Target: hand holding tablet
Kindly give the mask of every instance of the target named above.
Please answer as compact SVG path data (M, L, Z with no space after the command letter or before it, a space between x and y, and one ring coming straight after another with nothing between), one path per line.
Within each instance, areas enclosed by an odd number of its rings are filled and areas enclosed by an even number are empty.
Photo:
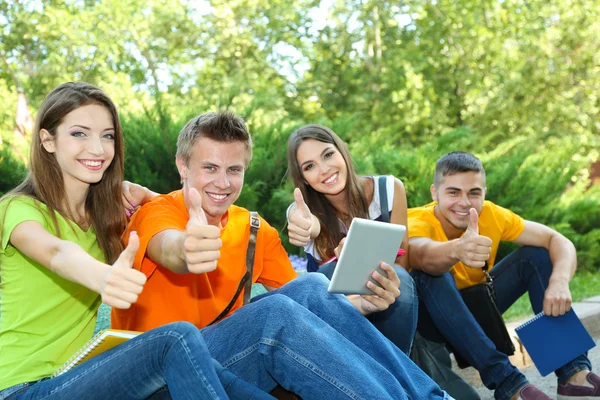
M396 258L399 254L399 249L406 231L406 227L402 225L392 224L358 218L354 218L352 222L327 292L333 293L352 294L364 294L368 295L373 293L366 285L368 279L379 285L370 275L376 269L383 277L388 275L378 266L382 261L390 265L394 264Z

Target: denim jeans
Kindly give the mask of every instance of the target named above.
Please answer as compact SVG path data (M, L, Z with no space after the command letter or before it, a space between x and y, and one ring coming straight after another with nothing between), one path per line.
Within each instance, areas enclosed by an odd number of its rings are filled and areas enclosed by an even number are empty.
M419 271L413 271L412 274L422 303L421 314L425 313L433 321L434 327L425 327L419 321L419 331L426 337L430 338L431 332L424 332L420 330L438 329L448 343L478 370L486 387L495 391L495 399L508 399L527 383L525 376L511 364L507 356L497 350L491 340L486 336L465 305L456 286L454 279L449 272L440 276L431 276ZM531 247L523 247L516 250L496 264L490 273L494 282L499 310L503 313L519 298L527 291L534 313L542 312L544 295L552 270L552 265L548 252L545 248ZM556 371L559 381L564 381L582 369L591 369L591 365L586 355L582 355Z
M343 295L327 293L328 279L322 274L309 273L298 278L279 289L262 295L217 324L203 329L204 338L211 354L224 366L245 380L268 392L278 384L306 399L441 399L450 398L401 351L381 334Z
M19 384L0 392L0 399L36 399L40 398L57 399L71 398L78 399L147 399L158 400L207 398L205 399L273 400L273 397L244 381L210 357L202 336L195 326L184 322L177 322L150 331L128 341L53 379L43 379L37 382ZM190 371L183 376L180 371Z
M416 289L413 279L405 269L401 267L393 266L400 280L400 295L393 304L391 304L387 310L371 314L367 317L376 328L406 354L410 355L412 344L417 326L418 310L418 301ZM331 262L319 268L318 272L326 275L330 281L338 262Z
M220 382L201 334L192 324L180 322L171 324L149 331L97 356L66 373L55 378L19 385L6 389L0 393L0 399L91 399L147 399L167 386L171 397L179 399L226 399L227 395Z

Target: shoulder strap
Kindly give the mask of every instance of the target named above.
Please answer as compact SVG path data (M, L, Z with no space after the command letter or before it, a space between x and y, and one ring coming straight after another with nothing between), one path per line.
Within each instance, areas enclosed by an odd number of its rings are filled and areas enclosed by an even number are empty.
M260 227L260 220L258 216L257 212L250 212L250 233L246 256L246 263L247 275L249 275L249 279L245 282L244 299L244 304L248 303L250 299L252 286L252 280L254 261L256 243L258 230Z
M379 195L380 205L381 211L382 221L388 223L390 222L390 214L388 205L387 188L387 176L381 176L378 178L379 190Z
M246 272L241 280L235 293L232 299L225 309L208 325L214 324L218 322L227 315L241 294L242 290L244 290L244 299L243 303L244 305L248 303L250 299L252 287L252 280L254 261L255 249L258 230L260 227L260 220L256 212L250 212L250 234L246 257Z

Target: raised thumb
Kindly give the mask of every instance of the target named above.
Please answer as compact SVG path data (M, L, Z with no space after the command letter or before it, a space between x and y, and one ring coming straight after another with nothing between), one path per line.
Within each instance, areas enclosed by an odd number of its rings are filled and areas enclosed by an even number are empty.
M308 207L304 201L302 193L300 189L299 188L295 188L294 193L294 200L296 205L301 212L303 217L308 218L310 217L310 211Z
M124 268L132 268L135 258L137 252L139 248L139 238L136 232L132 231L130 234L127 246L121 254L119 258L120 263L117 264Z
M469 211L469 224L467 229L472 231L477 234L479 234L478 221L478 214L475 208L471 208Z
M202 199L198 191L194 188L190 188L188 191L188 212L190 216L190 220L193 219L202 224L206 226L207 222L206 216L202 207Z

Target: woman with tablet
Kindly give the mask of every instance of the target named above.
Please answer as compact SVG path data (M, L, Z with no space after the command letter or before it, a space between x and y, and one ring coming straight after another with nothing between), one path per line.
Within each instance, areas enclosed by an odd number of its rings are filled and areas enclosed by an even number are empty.
M308 272L316 271L324 273L331 279L336 262L327 262L334 259L336 249L346 234L352 220L356 217L375 220L388 220L394 224L407 225L407 205L405 189L401 181L393 176L382 177L360 176L356 173L346 144L330 129L321 125L306 125L293 132L288 141L288 172L296 187L294 194L295 201L288 210L288 231L290 243L304 247L308 260ZM394 270L400 279L400 296L388 309L367 316L382 333L402 350L409 355L416 327L418 310L417 296L413 280L403 267L407 266L408 257L400 257L405 252L399 251ZM389 217L382 214L382 200L389 205ZM401 248L408 249L407 241L408 235L404 236ZM379 193L386 193L387 198L381 199Z
M60 85L49 94L40 107L33 133L28 175L22 183L0 200L1 325L0 330L0 399L108 399L144 399L152 396L183 399L204 398L229 398L218 378L227 371L214 364L200 331L191 324L182 322L166 325L138 336L54 378L49 377L93 336L99 304L103 302L113 307L126 308L135 302L146 281L142 273L131 268L139 243L136 233L132 234L125 250L120 239L127 220L121 204L121 184L123 177L123 136L115 105L103 91L89 84L72 82Z

